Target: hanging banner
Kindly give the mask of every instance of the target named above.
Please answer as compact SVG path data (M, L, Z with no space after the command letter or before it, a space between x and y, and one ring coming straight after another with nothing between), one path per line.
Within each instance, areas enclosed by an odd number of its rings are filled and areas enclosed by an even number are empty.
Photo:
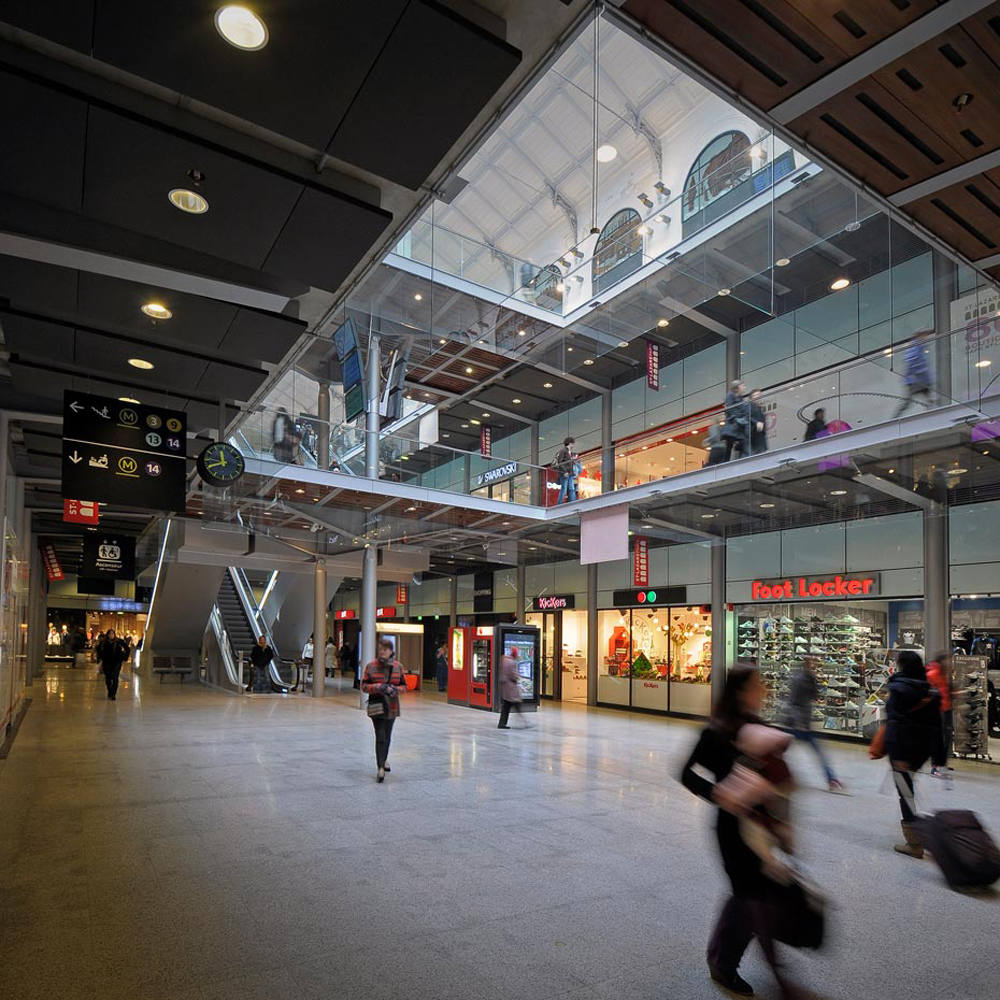
M646 341L647 353L647 387L654 391L658 391L659 387L659 373L660 369L659 354L659 345L650 341Z
M481 457L492 458L492 430L491 426L483 424L480 429Z
M396 595L396 601L397 605L404 605L408 603L408 586L404 584L397 584Z
M63 521L69 523L80 523L94 525L99 524L99 507L97 502L64 499Z
M634 571L633 586L638 587L646 587L649 583L648 560L648 539L643 536L634 536L633 553L633 567Z
M51 543L45 543L40 548L41 553L46 572L47 578L50 582L64 580L64 575L57 557L54 547Z

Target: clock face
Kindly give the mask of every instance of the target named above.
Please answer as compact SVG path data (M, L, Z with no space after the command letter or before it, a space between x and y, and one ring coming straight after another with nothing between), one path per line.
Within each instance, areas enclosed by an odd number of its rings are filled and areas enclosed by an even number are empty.
M216 442L207 446L198 457L197 465L200 476L209 484L223 486L233 483L244 474L245 464L242 454L233 446L227 442Z

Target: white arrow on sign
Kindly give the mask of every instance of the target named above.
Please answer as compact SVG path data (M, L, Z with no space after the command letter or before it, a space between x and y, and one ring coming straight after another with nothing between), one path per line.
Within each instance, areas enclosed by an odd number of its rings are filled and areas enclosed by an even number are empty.
M84 409L84 406L74 401L69 404L71 409L75 412L79 412L80 410Z
M79 463L82 459L82 456L79 456L77 451L75 450L68 458L75 464Z

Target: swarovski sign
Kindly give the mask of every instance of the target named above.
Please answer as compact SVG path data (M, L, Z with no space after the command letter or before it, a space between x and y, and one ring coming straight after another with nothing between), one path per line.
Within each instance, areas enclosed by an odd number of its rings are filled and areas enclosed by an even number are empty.
M518 471L518 462L512 462L486 471L477 475L477 487L488 485L503 479L516 475Z

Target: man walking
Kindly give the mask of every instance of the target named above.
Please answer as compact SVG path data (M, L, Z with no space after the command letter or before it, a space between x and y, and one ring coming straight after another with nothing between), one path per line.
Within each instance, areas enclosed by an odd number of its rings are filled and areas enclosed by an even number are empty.
M898 418L918 396L922 396L925 406L931 406L931 390L933 383L933 378L929 363L929 350L927 346L931 330L924 330L916 333L905 354L905 379L908 393L902 400L893 418Z
M795 738L810 745L815 752L824 770L830 792L844 791L844 786L836 776L812 728L812 711L819 692L819 687L815 672L815 661L807 657L803 662L801 668L793 677L790 687L787 723Z
M108 699L114 701L117 693L120 672L123 664L128 659L128 649L124 641L117 637L113 629L109 629L103 641L98 649L98 657L101 663L101 669L104 675Z

